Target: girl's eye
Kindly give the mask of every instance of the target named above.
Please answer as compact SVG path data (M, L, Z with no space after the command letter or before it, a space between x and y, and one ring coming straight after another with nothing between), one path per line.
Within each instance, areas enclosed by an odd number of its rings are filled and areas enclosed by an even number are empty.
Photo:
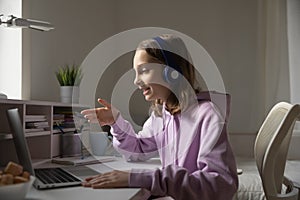
M149 69L145 68L142 68L140 71L140 73L145 73L149 72Z

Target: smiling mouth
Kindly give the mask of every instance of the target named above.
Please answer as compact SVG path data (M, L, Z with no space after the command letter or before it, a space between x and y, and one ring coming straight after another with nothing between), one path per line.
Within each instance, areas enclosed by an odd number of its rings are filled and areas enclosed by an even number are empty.
M143 95L146 95L150 93L150 88L148 87L146 88L142 88L143 92Z

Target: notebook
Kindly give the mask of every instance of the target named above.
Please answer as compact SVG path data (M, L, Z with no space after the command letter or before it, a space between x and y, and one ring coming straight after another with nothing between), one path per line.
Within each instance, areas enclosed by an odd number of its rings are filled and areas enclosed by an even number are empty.
M36 177L36 179L34 183L34 187L38 189L45 189L65 187L73 186L77 186L81 185L82 179L68 171L67 169L61 168L47 168L33 169L30 154L25 137L18 110L16 107L15 109L11 109L7 110L7 114L9 123L11 130L19 162L19 164L23 166L24 169Z
M102 156L100 157L88 156L83 158L81 157L75 157L57 158L53 158L52 161L54 163L68 165L79 166L83 165L87 165L101 163L113 161L115 160L115 157L113 156Z

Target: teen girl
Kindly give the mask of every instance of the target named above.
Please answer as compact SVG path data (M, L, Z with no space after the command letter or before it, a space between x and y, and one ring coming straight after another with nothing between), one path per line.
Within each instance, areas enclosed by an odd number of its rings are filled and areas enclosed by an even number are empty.
M176 199L201 200L209 199L214 200L228 200L233 198L238 186L238 181L235 160L227 136L227 121L229 110L229 96L213 92L202 92L197 85L195 71L184 43L180 38L173 35L164 35L146 40L140 43L134 56L133 65L136 75L134 82L141 90L146 100L152 102L151 115L144 125L142 130L136 135L130 123L123 119L119 111L103 99L98 100L103 107L83 111L82 114L91 122L98 123L111 126L114 147L128 160L136 161L149 159L158 152L162 165L162 169L150 170L133 169L129 172L117 171L117 170L92 177L86 179L82 186L96 188L132 187L145 188L154 196L170 196ZM225 99L227 105L222 104L218 105L218 98Z

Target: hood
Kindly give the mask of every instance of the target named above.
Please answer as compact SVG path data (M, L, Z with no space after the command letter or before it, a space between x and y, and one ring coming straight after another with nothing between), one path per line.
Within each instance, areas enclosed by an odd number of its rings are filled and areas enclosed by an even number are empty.
M225 121L228 121L230 110L230 103L231 99L230 95L226 93L222 93L214 91L203 91L198 94L197 97L198 102L205 101L211 101L218 108L222 115L223 116L225 116Z

